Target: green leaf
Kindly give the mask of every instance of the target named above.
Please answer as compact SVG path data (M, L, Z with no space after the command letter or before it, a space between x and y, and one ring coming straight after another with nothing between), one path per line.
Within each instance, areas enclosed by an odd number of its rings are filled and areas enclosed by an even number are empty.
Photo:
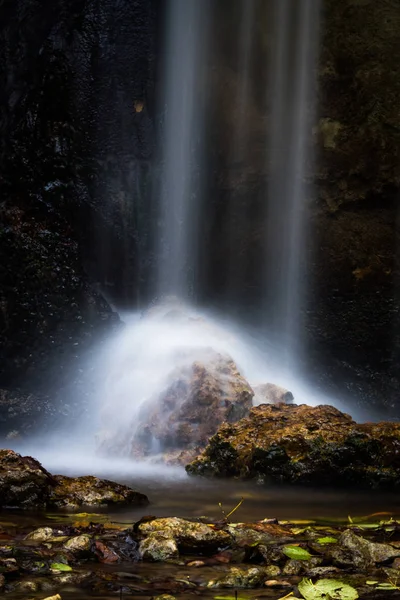
M376 587L377 590L398 590L399 588L399 587L391 583L379 583Z
M69 572L73 570L72 569L69 565L62 563L52 563L50 566L51 569L54 570L65 572Z
M285 546L282 551L288 558L298 560L309 560L312 556L308 551L300 547L296 546Z
M306 600L355 600L359 598L357 590L351 586L344 583L338 580L328 579L322 579L313 584L310 579L303 579L298 586L299 591Z
M327 536L328 537L323 537L316 539L317 543L324 545L326 544L330 544L337 543L337 538L335 538Z
M369 585L375 585L379 583L378 581L368 581L370 580L366 581L366 584Z

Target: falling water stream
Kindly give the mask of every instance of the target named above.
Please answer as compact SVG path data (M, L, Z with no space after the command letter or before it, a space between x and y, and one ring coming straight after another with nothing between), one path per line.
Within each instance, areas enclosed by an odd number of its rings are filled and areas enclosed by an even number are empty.
M197 225L199 214L199 190L194 187L195 172L199 158L200 138L202 133L203 119L201 77L206 37L207 7L208 3L195 0L170 0L167 19L165 77L165 124L163 140L163 176L160 207L160 227L156 229L155 237L159 246L158 282L158 295L174 294L182 298L188 298L196 269L196 244L198 237Z
M244 169L248 155L249 146L248 113L251 96L251 82L254 48L254 38L256 18L256 0L240 0L240 17L237 56L237 87L234 108L234 120L235 124L233 135L231 154L231 163L235 174L240 182L240 173ZM229 200L230 209L228 218L230 233L228 281L226 288L227 304L239 307L241 300L241 292L245 275L246 262L238 246L243 230L243 225L246 219L246 208L240 195L236 199L233 193Z
M92 436L97 435L97 447L118 456L129 456L141 432L141 416L158 404L161 410L161 397L179 370L180 376L196 360L207 362L210 349L233 358L243 376L253 385L270 382L292 389L297 403L318 404L323 400L303 382L293 376L295 353L292 343L300 334L300 310L304 291L302 271L306 225L303 215L306 196L305 180L310 160L308 141L312 125L316 47L318 27L318 0L274 0L270 5L274 14L271 61L264 64L269 73L269 127L266 133L269 161L269 188L267 197L264 234L267 240L267 276L260 271L261 282L268 292L265 296L265 313L271 315L274 327L257 339L251 337L235 323L216 319L211 309L201 310L193 305L193 291L199 266L198 248L202 235L200 215L210 207L210 198L204 198L196 172L205 180L207 162L202 160L206 106L203 74L208 67L206 50L213 11L210 3L197 0L169 0L167 7L164 58L162 157L162 178L159 205L159 218L152 226L157 249L157 305L141 314L125 315L126 327L114 337L99 355L97 390L95 397L97 419L92 419ZM251 101L258 2L254 0L241 0L236 57L237 87L234 101L235 117L230 156L235 168L246 160L248 147L248 112ZM231 244L247 215L233 203ZM240 268L230 274L230 296L241 286L244 273ZM155 437L151 443L151 454L155 457L164 450ZM284 346L286 362L276 350L276 339ZM271 11L264 26L268 29Z
M318 0L305 0L301 2L290 0L277 0L274 4L274 25L275 37L271 63L270 88L271 107L270 112L270 129L268 138L270 170L267 210L267 280L267 307L269 327L274 336L284 348L283 360L291 370L296 366L296 356L301 346L301 313L304 302L308 245L306 239L308 228L305 216L309 189L307 182L312 157L310 140L313 125L315 96L315 77L317 50L319 10Z
M234 360L241 374L253 385L270 382L286 387L294 393L295 402L315 405L325 401L340 407L339 403L323 397L295 375L295 342L300 336L300 314L304 292L304 265L306 227L304 209L307 193L305 182L311 158L308 142L312 126L316 48L318 36L318 0L274 0L270 5L274 10L271 60L264 65L269 72L269 126L265 135L268 152L269 189L266 204L264 234L267 241L266 261L261 261L260 278L266 291L264 312L270 316L268 331L260 325L258 338L240 328L237 323L217 318L211 309L200 309L193 305L192 297L198 269L198 247L202 237L200 214L208 208L211 199L204 198L196 173L206 177L202 156L204 142L205 109L203 73L207 70L207 47L212 10L209 2L201 0L168 0L163 58L164 76L162 151L162 176L158 218L152 224L158 259L156 293L158 300L155 306L143 312L121 315L126 324L99 352L96 364L91 366L97 374L93 404L75 434L85 439L87 453L101 447L120 457L129 457L139 430L139 415L149 406L154 406L170 382L173 374L200 359L204 361L210 348ZM238 32L236 116L231 157L234 163L244 161L248 146L246 127L254 73L254 37L256 29L258 3L253 0L241 0ZM286 362L276 350L277 337L285 348ZM155 438L151 451L155 458L163 449ZM240 286L243 275L239 268L231 290ZM235 217L243 220L247 216L241 213Z

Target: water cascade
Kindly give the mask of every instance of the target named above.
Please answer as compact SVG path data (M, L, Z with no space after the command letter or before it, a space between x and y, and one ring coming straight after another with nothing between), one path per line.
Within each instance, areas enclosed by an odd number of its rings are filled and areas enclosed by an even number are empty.
M163 140L163 175L160 210L160 226L156 231L159 258L157 279L158 283L158 295L173 294L183 298L188 297L193 284L196 268L196 254L199 190L194 188L194 179L200 158L199 151L201 147L202 119L201 99L203 91L201 87L202 59L206 43L207 2L203 3L196 0L170 0L168 7L166 41L165 88L165 122Z
M272 345L266 345L266 334L260 346L234 323L221 323L190 305L198 276L200 225L210 199L203 196L197 174L206 177L202 156L205 107L203 84L210 5L198 0L171 0L168 4L167 32L165 45L162 150L162 174L158 221L152 224L157 256L157 303L145 312L127 316L125 329L112 339L100 359L98 389L96 400L98 421L92 423L98 449L107 455L153 457L173 446L171 439L165 444L165 431L169 426L172 439L176 431L182 433L181 423L192 431L202 426L192 418L172 423L171 416L179 413L200 370L207 368L206 388L210 390L221 384L222 395L237 374L235 363L239 371L253 387L270 382L292 389L298 402L313 404L321 402L302 384L280 374L281 359ZM307 142L311 126L317 16L317 0L306 0L293 6L292 0L280 0L272 5L276 7L275 40L270 79L270 127L267 133L270 168L267 223L263 230L268 243L268 277L263 280L269 294L265 301L266 313L272 314L275 337L287 338L298 334L302 290L300 257L304 252L305 229L303 215L306 190L304 183L309 158ZM252 101L255 38L258 3L244 0L239 4L241 9L236 62L237 84L234 104L235 122L229 159L235 174L248 159L248 108ZM242 227L247 217L245 204L238 194L239 202L233 197L229 216L231 263L227 289L232 304L238 303L247 257L242 262L233 259L235 241L243 235ZM220 360L225 361L218 372ZM160 433L160 422L165 430Z
M251 96L252 74L255 30L256 20L256 0L240 0L240 15L239 32L237 48L237 77L238 81L234 106L235 127L233 133L230 163L233 168L236 187L241 187L240 175L248 159L249 134L248 129L248 109ZM236 198L234 192L229 200L230 211L229 218L230 241L229 250L229 265L228 282L226 288L227 304L235 310L240 304L246 265L246 261L241 250L240 240L243 235L243 229L246 218L246 206L240 193Z
M266 310L270 335L283 347L283 360L288 368L293 368L295 360L301 346L301 315L305 292L305 269L307 254L307 223L305 216L307 199L310 193L307 178L312 161L311 140L314 113L315 83L319 14L319 0L304 0L297 2L290 0L276 0L274 4L274 37L269 83L270 115L268 131L269 183L267 208L266 257L267 266L266 287Z

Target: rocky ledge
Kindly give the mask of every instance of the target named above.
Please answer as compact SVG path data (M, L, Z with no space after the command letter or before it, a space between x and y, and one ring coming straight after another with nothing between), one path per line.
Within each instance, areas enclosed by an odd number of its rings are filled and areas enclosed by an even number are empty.
M36 509L57 508L77 508L83 506L96 506L122 504L127 504L139 506L149 504L146 496L126 486L92 476L72 478L63 476L53 476L34 458L20 455L11 450L0 450L0 508Z
M324 485L372 488L400 488L400 423L389 422L357 424L349 416L330 406L316 406L280 404L276 405L261 405L252 409L249 416L234 424L223 424L201 455L186 467L189 474L213 477L233 477L257 480L261 482L283 482L307 485Z

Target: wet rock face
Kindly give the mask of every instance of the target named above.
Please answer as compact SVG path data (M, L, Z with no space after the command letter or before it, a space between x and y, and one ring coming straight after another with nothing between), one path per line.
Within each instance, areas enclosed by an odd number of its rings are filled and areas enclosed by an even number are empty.
M240 374L232 359L210 351L209 361L205 362L197 361L190 367L172 375L173 382L163 395L160 402L146 420L142 430L144 436L148 435L152 439L156 439L167 452L181 449L185 450L203 447L207 442L210 436L215 433L222 422L236 422L248 413L252 405L253 391L247 382Z
M274 481L304 484L391 488L400 486L399 467L400 425L392 423L357 424L347 415L330 406L281 405L263 405L253 408L248 417L233 425L223 424L201 456L186 467L189 474L220 477L224 476L256 479L262 482Z
M6 439L20 439L37 431L37 428L43 425L43 422L50 421L56 415L56 411L47 397L43 397L18 391L12 391L0 389L0 435Z
M139 202L146 186L153 143L151 111L154 55L154 3L144 0L117 3L101 0L95 4L86 0L58 0L54 1L18 0L1 6L0 71L4 84L0 92L0 281L0 385L14 391L16 383L29 392L47 392L71 383L71 374L66 375L70 363L79 362L100 334L108 334L115 320L108 304L98 291L98 284L109 283L116 296L127 279L132 290L137 268L133 210L125 219L127 193L131 204L133 188ZM112 248L108 264L108 246Z
M208 348L193 352L193 363L189 349L189 360L184 359L184 365L171 372L165 385L165 390L146 400L130 424L113 418L115 410L113 397L101 416L106 428L111 423L115 422L115 430L106 430L99 434L99 450L104 453L112 452L119 454L129 452L135 456L144 456L162 453L166 462L185 464L196 456L223 422L235 422L248 414L252 406L253 390L241 374L231 358ZM136 401L132 390L132 402ZM181 359L177 355L177 363Z
M50 474L43 468L39 462L30 457L23 457L16 453L10 450L0 450L0 502L2 507L14 507L27 509L34 508L45 508L50 491L55 482Z
M37 390L50 390L55 385L54 364L58 361L57 372L66 370L73 356L83 356L98 332L110 330L114 320L110 307L104 300L89 284L80 262L79 248L70 226L64 219L40 215L35 210L10 208L4 205L0 209L0 219L2 226L0 233L0 256L4 257L0 266L0 277L2 284L0 294L0 381L7 386L14 386L16 379Z
M139 506L149 504L146 496L137 492L126 486L91 476L74 478L59 476L53 476L43 468L41 464L32 457L24 457L10 450L0 450L0 507L7 507L27 509L62 508L77 508L81 506L98 506L114 504L127 504Z

